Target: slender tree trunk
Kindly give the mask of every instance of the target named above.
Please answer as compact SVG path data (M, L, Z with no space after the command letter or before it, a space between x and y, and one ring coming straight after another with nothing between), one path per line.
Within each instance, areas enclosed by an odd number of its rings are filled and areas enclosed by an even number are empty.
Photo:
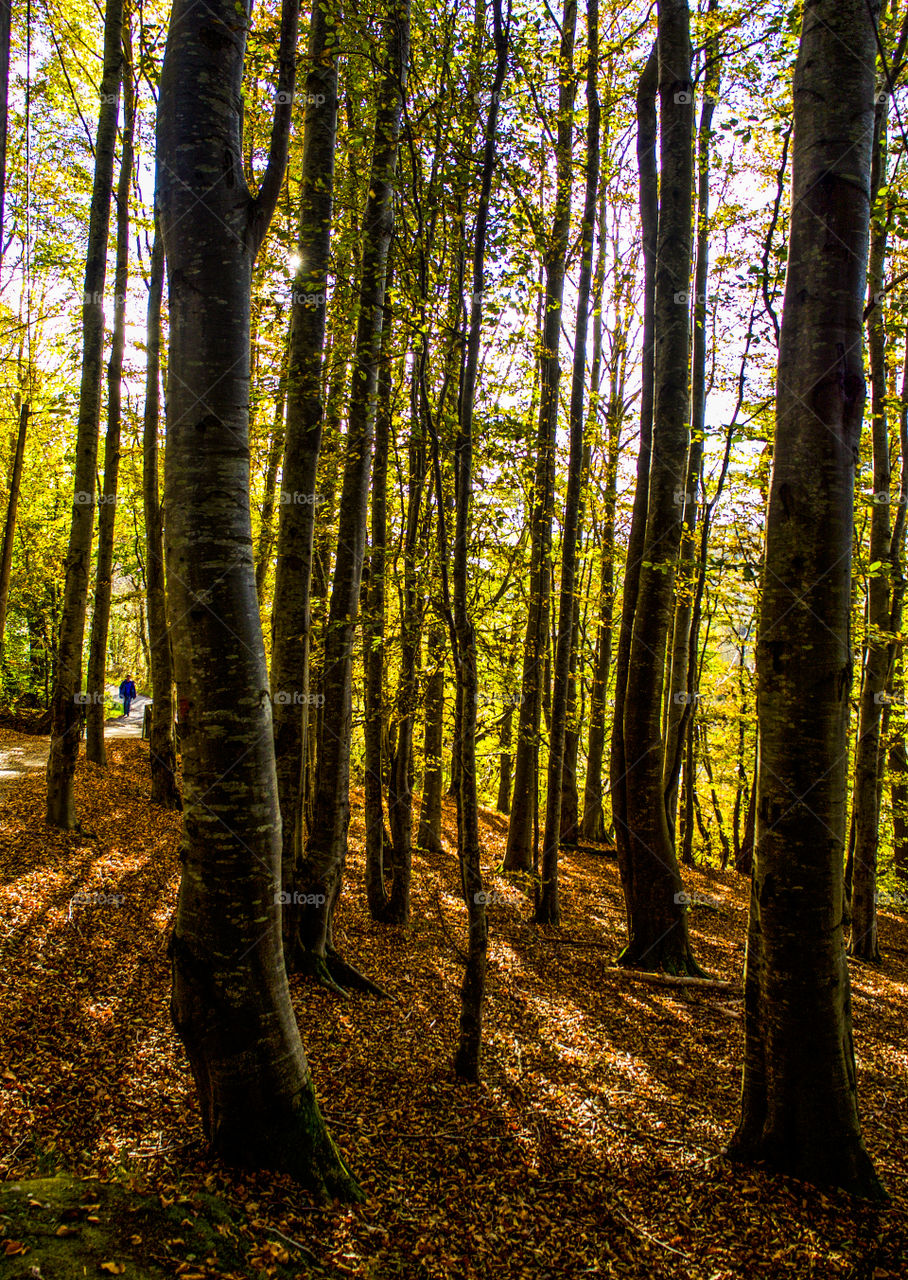
M577 844L579 832L579 799L577 783L577 762L579 747L581 709L577 705L578 689L577 673L579 622L579 594L575 594L573 611L571 655L567 703L561 790L560 842L564 846L573 846Z
M709 205L710 143L713 115L719 91L721 65L716 40L708 37L704 47L705 68L703 96L697 142L697 233L693 307L693 342L691 372L691 433L685 489L683 495L674 495L683 500L684 516L672 641L665 751L664 791L668 825L673 838L675 833L679 782L685 737L696 713L696 690L689 687L689 658L692 639L692 618L699 569L695 561L697 517L705 434L707 341L707 289L709 273ZM708 19L715 14L716 0L709 0Z
M262 603L274 542L274 510L277 491L277 474L283 460L285 437L284 419L286 403L287 381L287 371L285 366L280 375L274 409L274 415L266 465L265 480L255 567L257 596ZM287 346L289 355L290 333L288 328Z
M47 823L65 829L77 827L73 782L78 753L84 695L80 690L86 610L94 520L104 338L103 296L106 276L111 197L121 79L123 0L107 0L105 15L104 56L99 116L95 147L95 167L90 211L82 315L83 350L74 476L74 494L65 575L64 599L57 650L50 747L47 768Z
M349 792L353 652L363 565L388 254L393 226L393 193L401 118L409 58L409 0L393 0L386 21L388 36L376 118L373 157L363 228L360 304L348 422L336 559L325 643L323 673L324 705L318 749L313 820L303 858L295 879L299 892L322 901L301 907L299 925L300 962L326 985L342 992L347 984L376 990L351 966L344 963L334 949L331 928L333 912L340 893L346 854L350 811Z
M29 401L23 398L19 406L18 423L9 484L9 491L0 562L0 665L3 660L5 633L13 550L24 461L30 405Z
M12 0L0 0L0 267L2 267L4 245L7 239L5 214L6 208L6 163L8 124L8 95L12 16Z
M886 406L887 383L886 348L882 306L875 305L868 316L868 343L871 391L871 423L874 501L871 509L869 555L871 566L868 580L863 679L859 703L859 721L855 750L853 815L854 829L853 873L850 878L851 930L849 955L877 964L881 959L878 939L876 901L879 842L879 777L883 758L881 752L881 721L889 673L890 572L891 561L889 427ZM887 196L881 209L877 203L880 187L886 183L888 92L879 94L875 111L871 190L872 213L867 284L870 303L883 288L887 245Z
M556 137L556 190L552 231L545 259L546 282L540 358L540 401L531 518L531 562L529 588L529 607L523 667L522 692L515 759L513 800L504 863L505 870L531 872L534 860L533 835L538 815L538 785L540 740L552 588L552 529L555 494L555 454L560 374L560 349L565 268L570 229L573 125L576 82L573 66L577 0L564 0L559 57L559 98Z
M729 1152L740 1160L759 1161L804 1180L875 1198L884 1194L862 1141L858 1113L849 980L842 924L848 708L851 677L850 596L853 485L865 393L862 359L862 317L868 247L874 82L876 6L861 0L806 0L795 76L792 210L779 360L772 481L767 518L765 570L757 648L757 697L760 735L756 841L745 976L745 1058L741 1119Z
M606 735L606 700L613 645L615 590L615 533L618 450L620 430L620 414L611 411L617 407L612 400L609 418L609 443L606 463L605 508L601 546L599 617L590 704L590 716L583 814L581 832L584 840L593 843L604 843L607 837L603 805L602 783ZM597 315L597 325L602 322Z
M152 250L146 323L146 373L143 448L143 491L146 538L146 588L153 711L150 744L151 801L167 809L181 809L181 800L176 779L175 709L173 693L173 665L166 607L162 509L159 492L158 440L160 412L160 368L161 312L164 275L164 255L163 240L156 226Z
M597 86L598 66L598 0L588 0L588 59L586 91L588 115L586 181L581 241L581 264L577 298L570 412L570 455L562 534L562 559L557 638L555 655L545 823L541 864L541 884L538 889L535 917L537 923L560 924L558 864L561 829L563 775L574 630L577 552L580 529L584 444L584 408L587 338L592 277L599 174L600 112ZM562 74L571 74L569 56Z
M893 868L900 886L908 886L908 754L904 726L900 725L891 735L888 758L893 839ZM905 700L905 687L900 664L893 682L894 699L903 709Z
M136 110L132 66L130 27L127 16L123 24L123 59L122 70L124 113L120 166L116 192L116 240L114 286L114 318L107 381L108 390L103 491L100 500L99 525L94 602L90 635L87 674L88 701L86 711L86 759L103 767L107 763L104 736L105 705L104 700L112 589L112 580L120 456L122 381L126 323L126 292L128 281L130 224L129 205L134 160L133 149Z
M655 311L654 424L645 536L627 671L627 695L623 709L626 776L625 840L619 843L619 864L627 907L629 938L619 960L630 967L663 968L674 973L700 973L689 946L686 909L676 855L662 800L665 756L662 720L667 645L673 616L673 584L680 544L682 511L675 498L685 487L689 447L688 361L689 351L688 298L691 261L692 180L692 96L688 7L676 0L664 0L659 6L659 74L661 159Z
M459 709L457 741L460 763L458 797L458 850L462 885L467 908L469 933L468 954L462 987L458 1042L455 1057L455 1073L462 1079L477 1081L480 1075L483 1007L487 963L488 929L481 868L476 767L476 715L478 687L475 633L469 610L469 557L473 472L473 412L480 351L487 230L496 152L499 99L508 64L509 28L502 19L501 0L492 0L496 61L491 97L486 121L473 254L472 287L466 357L461 388L454 459L456 501L453 558L453 616Z
M397 739L389 776L389 824L393 850L394 874L389 904L389 917L394 923L405 924L409 918L411 864L413 739L417 697L417 669L419 658L421 624L417 580L420 531L426 471L426 456L418 397L414 393L411 414L412 431L409 449L408 495L404 536L404 572L400 672L396 703ZM416 365L412 376L418 377Z
M173 9L161 81L157 129L158 203L168 270L171 339L168 366L168 435L165 459L166 549L185 786L183 868L171 949L173 972L172 1015L190 1062L201 1105L203 1124L214 1153L231 1162L279 1169L322 1193L355 1199L359 1193L324 1127L294 1016L284 967L280 928L281 844L269 689L252 558L248 425L251 279L254 258L266 231L284 178L295 73L297 4L287 0L282 11L277 93L269 161L257 196L251 196L244 179L240 111L248 10L240 23L231 0L178 0Z
M428 649L430 672L426 687L423 765L423 783L417 844L433 852L442 852L441 831L443 776L443 742L446 640L444 627L436 623L429 628Z
M391 373L388 339L392 317L390 307L386 305L382 334L382 357L380 367L371 491L371 534L363 625L365 724L365 784L364 791L367 901L372 918L385 923L389 917L389 896L385 882L385 855L391 852L391 840L385 826L384 783L386 775L385 692L385 665L388 455L391 429Z
M296 897L301 890L303 843L302 798L303 760L310 704L309 665L310 592L314 530L319 505L316 481L322 430L322 368L333 199L337 101L336 29L331 4L314 6L310 30L298 232L299 265L294 280L287 368L287 419L283 463L272 624L271 685L278 794L282 826L281 882L284 893L282 921L285 959L291 968L297 962L298 932L303 911Z
M658 45L654 45L640 78L636 98L637 128L636 147L639 178L639 204L642 235L641 243L644 266L642 351L641 360L640 429L635 490L626 556L620 625L616 661L616 676L610 766L610 791L619 860L627 865L630 854L627 803L627 775L624 730L624 717L633 625L637 601L647 515L649 476L651 462L654 396L655 305L658 216L658 178L656 160L656 96L658 84Z

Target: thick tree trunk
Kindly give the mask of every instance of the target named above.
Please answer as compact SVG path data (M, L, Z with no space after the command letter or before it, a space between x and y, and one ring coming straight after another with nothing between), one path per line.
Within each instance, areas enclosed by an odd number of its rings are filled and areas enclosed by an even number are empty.
M143 444L143 491L146 538L146 587L153 711L150 745L151 801L167 809L181 809L181 800L176 779L175 710L173 692L173 665L166 607L162 509L159 492L158 442L160 409L160 365L161 313L164 273L164 254L163 239L156 227L152 251L146 323L146 373Z
M430 672L426 686L423 764L423 780L417 844L433 852L442 852L441 827L443 780L443 746L446 634L443 626L435 624L429 628L428 649Z
M565 748L574 641L577 552L580 532L584 444L584 410L587 342L599 176L600 112L597 86L598 68L598 0L588 0L588 60L586 89L588 118L585 197L581 238L581 260L577 299L569 425L570 455L562 534L562 557L557 639L555 649L553 694L544 832L541 863L541 882L537 895L535 922L542 924L560 924L558 864L561 829ZM569 18L566 10L564 32Z
M883 759L881 753L881 721L889 673L890 646L887 634L890 620L890 584L891 560L889 426L886 406L887 384L886 347L882 305L871 305L883 287L887 244L887 209L877 207L878 193L886 181L888 93L879 94L875 110L871 192L873 218L870 236L867 285L871 309L868 319L868 342L871 390L871 426L874 498L870 519L869 562L863 678L859 704L859 721L855 750L853 815L854 829L853 873L850 878L851 924L849 955L877 964L881 959L878 937L876 903L880 808L879 801L879 777Z
M281 851L270 699L252 556L248 427L250 295L253 260L266 231L284 175L294 79L297 7L289 0L282 11L278 89L269 162L257 196L251 196L243 176L240 110L248 11L240 23L231 0L212 0L204 7L178 0L173 9L160 87L157 147L159 216L168 267L170 326L166 476L166 542L185 786L183 870L171 947L173 970L172 1014L192 1067L207 1136L215 1153L228 1161L286 1171L320 1193L354 1198L359 1194L324 1126L292 1009L282 954L280 919Z
M349 793L353 654L363 565L388 254L393 226L393 192L403 100L409 59L409 0L393 0L386 21L388 36L376 118L372 167L363 225L360 305L350 400L336 558L325 643L323 673L324 706L318 747L312 827L294 884L302 895L321 899L317 904L301 906L299 925L300 963L327 985L342 991L349 985L373 987L338 956L333 947L331 920L340 891L346 856L350 809Z
M89 227L82 313L83 349L74 476L74 494L65 573L64 599L57 650L51 737L47 768L47 823L69 830L77 826L73 781L78 754L84 695L80 689L84 634L94 520L101 399L101 377L104 343L103 299L106 276L111 197L121 79L123 0L107 0L105 15L104 56Z
M99 525L94 602L90 635L87 674L88 703L86 709L86 759L101 766L107 764L104 737L104 689L106 677L108 636L111 610L112 580L120 455L122 380L126 323L126 292L128 281L130 224L129 209L134 158L133 147L136 108L133 80L129 19L127 15L123 25L123 82L124 116L120 165L116 194L116 241L114 287L114 315L107 383L108 390L103 492L100 498Z
M570 226L573 124L576 81L573 66L577 0L564 0L559 55L559 98L556 137L556 186L552 230L545 258L546 281L540 357L540 401L531 518L531 562L529 586L529 607L523 665L522 691L515 758L513 799L504 864L505 871L530 872L534 866L534 832L538 818L538 788L540 737L552 592L552 529L555 495L555 461L563 295Z
M287 370L287 417L283 461L275 581L272 611L271 693L279 804L282 824L281 884L285 895L282 924L286 962L292 967L297 961L297 934L303 912L295 895L315 892L300 885L303 841L302 790L304 750L310 708L309 653L310 603L314 531L319 505L316 482L323 421L321 386L333 196L337 101L336 26L330 4L313 7L310 31L298 231L299 266L294 279Z
M884 1193L860 1138L849 980L842 923L848 711L852 664L849 620L853 485L865 393L862 363L862 314L867 265L875 58L875 7L862 0L807 0L794 82L794 137L791 226L779 357L774 458L767 522L765 569L757 649L757 693L760 736L756 842L745 977L745 1059L741 1121L729 1149L735 1158L766 1163L792 1176L875 1198Z
M625 838L618 843L619 863L628 914L628 943L619 960L628 967L663 968L673 973L699 973L688 941L687 914L678 864L662 798L665 757L662 718L667 646L673 615L673 585L680 544L682 509L675 499L686 483L689 446L688 360L689 354L688 302L691 261L692 182L692 96L688 5L665 0L659 5L660 191L655 309L654 425L644 544L627 670L627 694L624 705Z
M642 350L641 357L640 429L635 490L625 564L621 617L616 658L616 676L610 760L610 792L619 861L629 860L629 836L627 806L627 778L624 721L632 633L637 601L647 515L649 476L651 462L654 397L655 304L658 215L658 178L656 160L656 96L658 84L658 46L654 45L640 78L636 101L637 123L636 149L639 177L639 205L642 234L641 245L644 265Z

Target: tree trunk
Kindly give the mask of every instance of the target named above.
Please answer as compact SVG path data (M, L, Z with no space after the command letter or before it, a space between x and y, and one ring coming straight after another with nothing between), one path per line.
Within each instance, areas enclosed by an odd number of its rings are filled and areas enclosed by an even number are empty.
M386 773L385 684L387 520L387 489L389 441L391 430L391 397L392 377L388 338L392 319L391 308L386 304L382 333L382 357L380 367L371 491L371 535L363 623L365 778L364 793L366 861L365 884L370 913L375 921L386 922L389 917L389 896L385 882L385 856L391 853L391 840L385 825L384 788Z
M0 267L2 267L4 245L7 239L6 216L6 163L8 124L8 95L12 16L12 0L0 0ZM0 613L0 623L4 616ZM2 627L0 627L0 637L2 637Z
M278 795L282 826L281 882L284 893L282 920L285 958L291 968L296 962L297 934L303 912L295 895L316 892L299 885L303 852L302 790L304 752L310 707L309 654L310 602L314 531L319 505L316 483L323 422L321 387L333 197L337 104L336 26L331 6L314 6L310 30L298 232L299 265L294 280L287 366L287 404L272 622L271 686Z
M716 40L708 37L704 46L705 67L703 96L697 142L697 235L693 306L693 338L690 405L691 433L686 481L683 494L674 496L682 500L684 515L672 640L665 748L664 792L668 825L673 839L675 834L679 783L685 740L696 713L696 690L689 686L689 675L692 626L698 569L695 559L697 518L706 425L707 301L706 295L709 273L709 206L710 142L713 116L719 92L721 62ZM717 0L709 0L707 22L715 13Z
M586 90L588 115L586 181L581 240L581 262L577 298L569 424L570 454L562 534L562 557L557 639L555 649L553 692L544 835L541 862L541 882L537 895L535 922L542 924L560 924L558 865L561 827L566 734L574 643L577 552L580 531L584 444L584 407L587 337L591 288L599 174L600 112L597 86L598 68L598 0L588 0L588 57ZM564 74L570 74L571 55L565 54ZM568 12L566 7L563 31L567 32ZM573 94L567 125L572 123ZM576 14L572 11L569 21L574 22Z
M299 962L325 985L344 992L345 984L375 989L335 953L332 937L332 916L340 892L346 856L350 810L349 784L352 719L352 676L354 640L359 606L376 407L388 254L393 226L393 192L403 100L409 59L409 0L393 0L387 18L387 43L376 118L372 166L363 224L360 305L350 400L336 558L325 644L323 672L324 706L318 748L313 819L302 862L294 881L301 894L321 901L300 907L299 932Z
M104 54L100 107L95 147L95 166L90 211L82 315L83 345L72 512L65 575L64 599L57 650L50 747L47 768L47 823L68 830L77 826L73 781L78 754L84 695L80 690L86 610L94 520L101 399L101 377L104 343L103 299L106 276L111 197L121 79L123 0L107 0L105 15Z
M423 782L417 843L421 847L437 853L442 852L441 831L443 777L443 742L446 639L444 627L436 623L429 628L428 649L430 672L426 687L423 765Z
M741 1119L729 1152L740 1160L764 1162L789 1175L871 1197L885 1194L862 1143L857 1101L849 977L842 924L848 707L851 677L850 596L853 483L865 394L861 341L868 244L875 54L875 6L862 0L807 0L795 73L792 208L777 387L773 470L766 528L765 570L757 648L757 698L760 734L756 841L745 976L745 1058Z
M287 387L287 370L285 365L280 375L275 403L273 423L267 458L255 568L257 596L262 604L271 558L274 540L274 511L277 488L277 474L283 460L285 437L284 421ZM290 331L288 327L287 345L289 355Z
M618 844L619 864L627 907L629 937L619 961L628 967L661 968L676 974L700 973L690 949L683 889L663 798L665 754L662 719L667 644L673 616L673 584L680 546L682 509L675 498L685 488L689 447L688 353L689 349L688 299L691 259L692 183L692 96L688 7L674 0L662 0L659 6L660 192L655 310L654 425L644 544L627 671L627 695L624 706L625 799L624 840Z
M175 710L173 692L173 664L166 606L162 508L159 493L158 443L160 408L160 366L161 312L164 272L164 253L163 240L156 226L152 251L146 325L146 374L143 445L143 490L146 537L146 587L153 710L150 744L151 801L167 809L181 809L181 800L176 780Z
M656 160L656 95L658 83L657 45L654 45L640 78L636 102L637 124L636 150L639 175L639 205L642 234L641 245L644 264L643 324L641 363L640 428L634 500L626 555L620 627L616 657L616 676L610 763L610 792L618 855L627 865L629 855L629 836L627 806L627 778L624 721L632 633L638 593L647 514L649 475L651 462L654 397L655 302L658 217L658 178Z
M124 105L121 158L116 193L116 240L114 286L114 318L107 381L108 392L103 491L100 498L99 525L94 602L90 634L87 679L88 700L86 708L86 759L103 767L107 763L104 736L105 705L104 692L106 676L120 454L122 382L126 321L126 292L128 281L130 224L129 209L134 157L133 148L136 109L132 67L130 26L128 15L123 22L123 53L122 74Z
M320 1193L355 1199L359 1193L324 1127L294 1016L283 961L280 921L281 849L269 688L252 559L248 425L251 274L284 178L294 81L297 7L289 0L282 11L278 86L269 162L256 197L247 188L242 166L241 91L247 26L229 0L212 0L204 7L178 0L173 9L161 81L157 133L159 219L168 265L171 338L168 369L168 437L165 458L166 547L185 786L183 868L172 945L174 1023L188 1054L201 1105L203 1125L213 1151L227 1161L285 1171Z
M29 401L23 398L19 406L18 424L9 483L9 491L0 562L0 664L3 660L6 621L11 574L13 550L24 461L30 405ZM2 0L0 0L0 11L2 11Z
M878 94L874 120L874 141L870 189L872 213L867 283L871 308L867 323L871 392L871 427L873 470L873 501L870 520L869 560L863 678L859 703L859 721L855 750L853 815L854 831L853 873L850 879L851 925L849 955L877 964L881 959L878 937L876 903L880 811L878 782L881 766L881 719L889 674L890 571L891 561L889 426L886 406L887 380L885 335L882 305L871 305L883 287L887 245L887 196L878 207L878 193L886 183L888 92Z
M495 163L500 93L507 69L510 27L503 22L500 0L492 0L496 61L491 97L486 120L473 253L472 287L466 357L461 388L454 458L456 503L453 554L453 589L454 653L458 685L457 747L461 766L457 799L458 821L458 849L462 886L467 908L469 933L468 953L461 993L459 1033L454 1065L457 1077L476 1082L480 1075L483 1007L487 963L488 929L481 868L476 767L476 721L478 686L475 633L469 610L469 558L473 473L473 412L480 350L488 220Z
M555 495L555 461L563 295L570 228L573 124L576 83L573 66L577 0L564 0L558 65L559 96L555 151L556 163L556 190L551 237L545 257L546 281L540 357L540 402L531 516L531 558L528 614L514 774L514 790L503 869L529 873L534 862L534 831L538 818L538 784L540 739L552 587L552 529Z

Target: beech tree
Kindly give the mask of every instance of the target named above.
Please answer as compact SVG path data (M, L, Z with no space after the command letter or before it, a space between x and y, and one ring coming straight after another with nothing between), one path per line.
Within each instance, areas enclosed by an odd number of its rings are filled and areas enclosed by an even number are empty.
M862 1142L857 1103L849 978L843 931L843 881L848 705L852 667L849 627L854 475L865 395L861 336L868 252L874 107L875 22L879 7L860 0L810 0L805 4L794 84L793 182L788 264L780 338L772 478L766 529L766 558L757 649L759 737L755 846L745 981L745 1058L741 1121L730 1148L738 1159L760 1160L794 1176L869 1196L881 1195L881 1186Z
M78 754L85 694L80 690L84 635L96 495L96 479L101 403L101 376L104 341L104 289L106 279L111 197L122 69L123 0L108 0L105 11L103 72L101 86L82 311L83 348L72 509L53 698L51 740L47 766L47 823L66 829L77 827L73 780Z
M159 217L167 264L170 326L165 494L165 539L184 779L183 868L170 950L173 970L172 1016L189 1057L207 1136L214 1151L229 1161L284 1170L319 1191L349 1199L359 1194L324 1126L290 1001L280 932L281 840L269 688L256 594L250 523L248 429L251 271L280 192L286 161L294 84L298 10L295 0L285 0L281 16L279 63L269 161L255 196L248 187L242 163L241 90L248 18L226 0L177 0L173 8L160 86L156 150Z

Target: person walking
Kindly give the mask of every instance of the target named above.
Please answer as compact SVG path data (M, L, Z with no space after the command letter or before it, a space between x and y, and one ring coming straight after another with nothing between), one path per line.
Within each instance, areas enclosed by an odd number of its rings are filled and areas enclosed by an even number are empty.
M123 703L123 711L124 717L129 717L131 705L136 697L136 687L131 677L127 676L122 682L119 687L119 696Z

